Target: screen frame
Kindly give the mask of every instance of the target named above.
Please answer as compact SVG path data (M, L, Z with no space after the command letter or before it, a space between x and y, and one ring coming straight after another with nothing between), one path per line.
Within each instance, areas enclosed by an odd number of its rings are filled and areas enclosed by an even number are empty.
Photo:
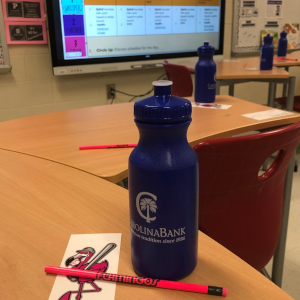
M47 11L49 28L49 32L51 51L52 62L53 68L57 67L78 66L101 64L117 63L128 62L149 62L160 59L162 60L166 59L179 58L194 57L198 55L196 51L191 52L175 53L156 54L150 55L143 55L125 56L113 57L97 58L83 59L65 60L63 56L63 52L58 53L58 49L63 50L61 23L60 13L54 14L54 11L60 12L59 1L55 0L48 0L46 4L47 4ZM219 50L215 50L215 55L223 55L224 45L225 16L225 4L226 0L220 0L221 4L220 17L219 47ZM55 20L55 16L57 17Z

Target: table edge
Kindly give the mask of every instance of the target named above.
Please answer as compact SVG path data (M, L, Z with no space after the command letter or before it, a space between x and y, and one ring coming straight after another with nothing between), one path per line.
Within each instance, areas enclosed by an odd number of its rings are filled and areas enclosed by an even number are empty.
M253 124L249 126L246 124L245 126L232 129L228 131L219 133L198 139L189 141L189 143L193 148L197 144L201 142L216 139L222 138L226 138L234 135L244 133L249 131L253 131L261 129L271 128L275 126L287 126L294 123L300 121L300 114L282 119L277 121L276 125L272 124L273 119L271 119L267 122ZM73 165L62 162L63 161L56 160L41 156L8 148L0 147L0 149L17 153L28 155L34 157L40 158L46 160L61 164L87 173L103 179L112 183L117 183L128 177L128 168L122 170L117 173L112 175L108 174L100 174L94 173L85 169L77 167Z

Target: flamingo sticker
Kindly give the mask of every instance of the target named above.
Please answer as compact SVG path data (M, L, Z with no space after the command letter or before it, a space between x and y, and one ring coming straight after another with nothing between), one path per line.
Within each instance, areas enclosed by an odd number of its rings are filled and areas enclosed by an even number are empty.
M61 266L74 269L87 270L98 272L113 272L117 273L121 239L121 234L89 234L85 235L72 235L66 252L63 259ZM49 300L93 300L98 299L113 300L115 292L115 284L85 278L69 276L58 276L51 293ZM77 242L82 239L84 241Z
M90 260L95 253L94 249L90 247L85 247L84 249L76 251L78 253L68 258L66 262L66 266L74 269L89 270L99 272L106 272L108 265L108 261L106 260L100 263L97 263L115 248L117 244L111 243L105 246L96 256L94 259ZM74 282L78 282L79 286L79 290L69 291L59 298L59 300L69 300L72 294L77 294L76 300L80 300L83 293L91 293L100 292L102 289L95 284L93 279L80 278L76 277L72 277L68 276L68 279ZM94 289L83 290L85 283L89 283Z

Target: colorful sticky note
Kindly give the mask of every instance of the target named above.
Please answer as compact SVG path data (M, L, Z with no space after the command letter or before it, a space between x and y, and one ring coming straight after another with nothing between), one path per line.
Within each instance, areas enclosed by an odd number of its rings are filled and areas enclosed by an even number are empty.
M64 15L63 18L64 26L64 30L65 36L84 36L84 20L83 15Z
M80 36L76 37L65 37L66 58L67 57L73 58L78 57L86 57L86 41L85 37L81 37Z

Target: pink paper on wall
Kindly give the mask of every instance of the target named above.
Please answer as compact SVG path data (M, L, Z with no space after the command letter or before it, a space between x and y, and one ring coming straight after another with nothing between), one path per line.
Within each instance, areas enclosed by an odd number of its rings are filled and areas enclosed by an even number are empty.
M44 4L43 0L20 0L16 1L6 0L2 0L3 14L4 20L7 21L19 21L28 22L45 21L45 17Z
M73 57L71 58L78 57L86 57L86 44L85 37L83 36L79 36L75 37L71 36L73 37L65 37L65 41L66 55L68 57Z
M47 38L46 27L45 22L5 22L5 27L7 40L7 44L47 44Z

